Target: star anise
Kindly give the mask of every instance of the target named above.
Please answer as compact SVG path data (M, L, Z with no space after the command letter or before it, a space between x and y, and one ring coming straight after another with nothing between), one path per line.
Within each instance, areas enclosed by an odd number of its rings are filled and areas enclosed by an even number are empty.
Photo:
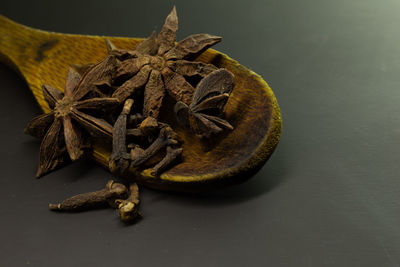
M234 75L225 69L220 69L215 71L203 78L197 86L191 103L189 106L185 103L180 101L175 104L175 113L178 121L181 125L190 127L196 135L202 138L208 138L213 134L219 133L224 129L233 129L230 123L220 117L222 115L224 107L234 87Z
M118 49L109 42L108 43L109 51L110 55L115 55L122 61L114 76L114 81L122 85L111 95L122 102L132 95L135 91L144 86L144 92L143 115L158 118L161 106L164 98L167 92L175 101L181 101L189 105L192 99L194 88L185 78L196 76L203 77L208 74L217 69L214 65L189 61L194 59L209 47L221 41L222 37L206 34L197 34L191 35L176 44L175 45L176 33L178 26L178 21L175 6L167 17L164 25L158 36L153 31L152 35L137 45L134 50L130 51Z
M90 93L93 96L97 96L104 97L109 96L109 93L100 90L105 88L108 89L111 87L112 77L117 68L119 63L115 55L110 54L98 63L94 64L78 65L74 65L74 67L82 76L82 81L80 82L80 86L79 93L76 97L80 98Z
M67 76L65 89L64 93L48 85L42 85L44 98L52 110L50 113L40 115L31 120L24 131L34 137L43 138L40 148L39 159L39 166L36 176L39 177L53 170L63 162L65 149L67 151L71 160L74 161L82 157L86 145L84 142L84 134L81 127L82 126L92 132L108 134L112 131L112 126L102 119L97 118L85 113L85 111L92 111L107 110L118 105L118 100L114 98L84 98L91 90L89 85L95 80L88 72L82 77L76 72L70 68Z

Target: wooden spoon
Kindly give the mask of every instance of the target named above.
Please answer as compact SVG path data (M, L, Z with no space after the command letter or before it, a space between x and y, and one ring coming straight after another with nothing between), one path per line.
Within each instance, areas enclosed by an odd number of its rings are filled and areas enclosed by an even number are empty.
M183 162L166 171L159 177L155 177L150 174L150 170L144 170L138 178L131 175L140 184L159 189L179 191L196 191L239 182L246 180L265 163L272 153L279 141L281 130L281 116L278 104L272 91L265 81L258 75L224 54L212 49L208 49L197 60L228 69L235 75L235 86L227 104L225 112L227 120L234 126L234 130L229 131L205 144L192 134L177 127L176 131L183 140ZM74 64L78 65L97 62L106 56L107 52L105 38L110 39L118 48L132 49L142 38L129 38L75 35L49 32L33 29L16 23L0 15L0 61L14 68L26 81L36 100L44 112L50 112L49 108L43 97L41 85L46 84L63 90L68 67ZM107 168L111 147L102 145L95 145L92 154L95 161ZM174 116L172 111L169 117L170 123L174 123Z

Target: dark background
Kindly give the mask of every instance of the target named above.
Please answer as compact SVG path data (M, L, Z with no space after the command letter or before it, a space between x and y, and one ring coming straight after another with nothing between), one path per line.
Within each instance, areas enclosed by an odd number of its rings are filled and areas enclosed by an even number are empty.
M112 175L89 161L76 163L38 180L34 178L40 142L22 133L26 123L40 111L24 81L6 66L0 65L1 96L0 139L1 154L0 201L0 266L314 266L400 266L400 164L398 151L400 147L400 32L400 1L349 0L211 1L176 1L180 25L178 41L190 34L204 32L223 36L223 42L215 47L261 75L274 90L282 111L283 131L281 141L269 162L248 182L223 191L199 196L171 194L142 188L142 208L145 218L131 227L122 224L114 210L108 209L76 214L60 214L49 212L47 205L75 194L101 188ZM167 1L14 1L0 2L0 13L18 22L41 29L58 32L101 35L145 37L153 30L159 31L174 3Z

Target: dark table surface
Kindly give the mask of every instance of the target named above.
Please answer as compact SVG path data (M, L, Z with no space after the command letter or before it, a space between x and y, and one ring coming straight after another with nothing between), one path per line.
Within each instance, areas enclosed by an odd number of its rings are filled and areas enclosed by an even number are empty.
M18 75L4 65L0 65L1 96L0 139L1 156L0 203L0 266L309 266L400 266L400 155L400 30L399 1L349 0L211 1L175 1L180 22L179 40L192 33L205 32L223 36L223 42L215 47L264 77L275 92L282 111L283 131L281 141L269 162L250 180L244 184L206 195L182 195L142 189L142 210L145 217L135 225L127 226L121 223L114 210L108 209L76 214L60 214L49 212L47 205L75 194L101 188L111 176L108 172L88 161L76 163L38 180L34 178L40 142L22 133L26 123L40 111L25 83ZM14 0L0 2L0 13L18 22L41 29L67 33L144 37L161 27L173 4L168 1L23 1Z

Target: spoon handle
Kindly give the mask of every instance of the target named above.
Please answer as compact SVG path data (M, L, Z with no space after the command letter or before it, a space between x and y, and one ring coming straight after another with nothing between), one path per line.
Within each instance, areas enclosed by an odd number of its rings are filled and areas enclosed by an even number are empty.
M31 28L17 23L1 15L0 16L0 62L12 68L24 78L33 94L43 111L48 111L48 106L45 102L40 88L42 83L39 76L41 64L43 57L44 50L48 49L49 45L48 40L51 40L57 34Z
M34 60L38 58L38 49L40 44L51 34L43 31L33 29L15 22L1 15L0 16L0 62L11 67L21 74L25 79L27 73L29 73L33 66L39 64Z
M106 56L107 52L105 41L103 36L90 36L49 32L31 28L14 22L6 17L0 15L0 62L5 64L16 70L26 81L36 100L44 112L48 112L50 110L43 97L41 86L46 84L63 91L65 86L65 78L69 67L74 64L78 65L97 62ZM132 47L142 39L136 38L107 37L115 44L119 47L125 49Z

